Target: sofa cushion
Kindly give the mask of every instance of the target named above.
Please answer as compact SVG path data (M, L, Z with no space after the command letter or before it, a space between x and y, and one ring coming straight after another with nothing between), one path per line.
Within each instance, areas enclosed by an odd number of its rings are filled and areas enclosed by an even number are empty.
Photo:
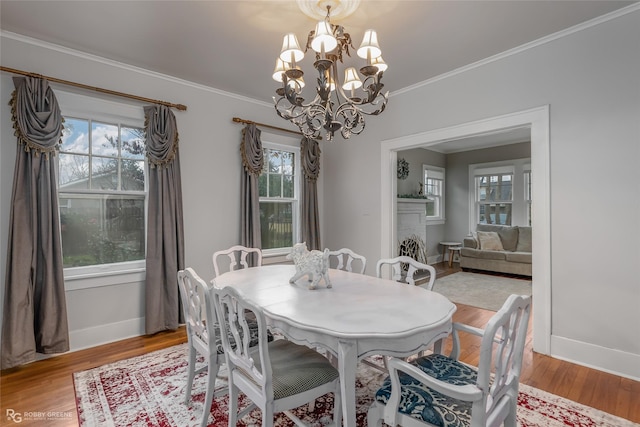
M532 253L530 252L519 252L515 251L517 252L506 252L505 255L506 260L512 262L522 263L526 263L531 264L532 262Z
M525 227L521 226L517 228L519 232L518 241L516 248L516 252L532 252L532 227Z
M518 226L511 226L488 224L477 224L477 232L482 231L497 232L500 237L504 250L515 251L517 246L518 238Z
M466 257L482 259L495 260L505 260L507 252L503 251L486 251L475 249L462 247L461 252L461 256Z
M501 251L504 250L502 242L497 232L493 232L491 231L487 232L483 231L478 231L477 234L480 245L480 249L483 250Z

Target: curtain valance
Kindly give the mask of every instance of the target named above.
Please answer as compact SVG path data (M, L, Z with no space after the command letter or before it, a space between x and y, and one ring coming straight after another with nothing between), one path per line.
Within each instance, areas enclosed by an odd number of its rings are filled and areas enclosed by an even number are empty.
M258 177L262 171L264 160L260 135L261 137L261 131L257 128L255 124L249 124L242 130L242 139L240 148L242 161L245 170L248 174Z
M165 166L171 163L176 156L179 140L175 116L170 107L162 105L144 106L145 120L146 144L147 157L152 168Z
M14 129L18 144L24 144L26 151L33 150L37 153L50 153L56 151L61 140L63 127L63 121L58 103L53 91L46 80L32 77L13 77L15 88L10 102Z

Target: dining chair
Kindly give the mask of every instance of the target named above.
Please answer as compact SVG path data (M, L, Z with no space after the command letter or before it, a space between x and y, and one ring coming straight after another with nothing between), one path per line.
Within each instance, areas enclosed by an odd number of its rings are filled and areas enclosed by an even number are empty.
M308 347L283 339L267 340L267 326L264 313L260 308L242 297L235 288L229 286L219 289L214 287L214 300L216 305L218 320L222 330L222 343L225 353L228 370L229 398L229 427L235 427L238 419L238 402L239 392L244 393L262 412L262 427L273 426L274 414L281 412L298 425L305 425L290 410L308 403L328 393L334 393L334 425L341 425L342 419L339 376L338 372L325 357ZM247 347L248 321L249 316L258 323L258 341L256 349ZM237 345L232 345L231 338Z
M392 270L392 280L399 281L413 285L415 285L415 280L414 276L417 271L429 271L429 282L425 285L420 286L428 290L432 290L436 279L436 269L430 265L419 262L412 258L407 256L398 256L398 257L386 259L381 259L377 262L376 269L376 274L378 278L382 277L382 270L384 265L390 265Z
M450 357L439 354L433 354L419 358L410 363L394 358L388 361L389 374L376 394L368 413L368 426L380 426L382 421L393 426L417 427L450 425L476 427L516 427L516 416L518 388L531 305L531 296L510 295L500 310L489 321L484 330L466 325L454 323L453 332L453 348ZM475 368L458 361L460 350L459 331L481 336L479 367Z
M228 260L228 265L226 260L224 264L228 269L227 271L232 271L241 268L248 268L262 265L262 251L258 248L251 248L240 245L236 245L227 249L214 252L212 258L215 273L215 277L218 277L221 273L223 265L221 260L218 259L221 257L226 256Z
M216 380L221 364L225 362L224 352L219 337L220 331L214 305L209 286L202 280L192 268L188 268L178 271L178 284L186 326L188 342L188 366L185 399L186 405L191 398L193 382L196 375L207 369L207 386L202 416L200 426L206 427L213 397L227 393L226 387L214 392ZM253 346L257 344L257 326L256 322L250 322L249 327L251 340L249 344ZM204 364L196 370L196 362L198 354L204 358Z
M364 274L366 267L366 259L364 256L357 254L350 249L346 248L342 248L338 250L329 252L330 268L352 272L354 267L352 266L355 260L356 265L360 264L360 274Z

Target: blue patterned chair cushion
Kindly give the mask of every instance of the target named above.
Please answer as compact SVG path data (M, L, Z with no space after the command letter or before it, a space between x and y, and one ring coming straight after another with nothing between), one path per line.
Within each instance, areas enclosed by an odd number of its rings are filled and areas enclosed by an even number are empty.
M249 327L251 337L249 346L252 347L258 345L258 323L254 320L247 319L247 323ZM218 354L224 354L224 350L220 333L219 325L215 324L218 331L216 335L216 348ZM228 333L229 341L231 344L232 348L235 348L235 340L229 330ZM269 330L267 336L268 342L273 341L273 336Z
M441 427L455 427L470 426L472 403L457 400L433 390L407 374L400 372L400 381L402 385L402 390L399 408L399 412L428 423ZM418 359L411 363L427 374L442 381L455 385L476 384L477 372L468 366L440 354L433 354ZM391 380L387 377L376 394L376 400L386 405L391 393Z

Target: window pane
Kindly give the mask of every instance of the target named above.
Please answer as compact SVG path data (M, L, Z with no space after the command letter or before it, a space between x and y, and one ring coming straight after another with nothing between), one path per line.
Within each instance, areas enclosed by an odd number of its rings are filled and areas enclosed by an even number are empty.
M80 197L60 194L60 208L63 254L63 267L71 267L140 260L145 258L144 196L116 196L84 195Z
M89 122L86 120L71 118L65 118L62 140L61 151L85 154L89 154Z
M92 154L95 155L108 156L117 157L119 149L118 142L118 126L114 125L96 122L92 122Z
M286 176L283 176L283 197L289 198L293 198L294 196L294 180L293 176L288 175L284 175Z
M125 158L144 160L144 133L143 129L122 127L121 132L122 147L121 156Z
M282 192L281 188L282 182L282 175L270 174L269 177L269 197L282 197Z
M483 204L479 206L479 223L484 224L490 224L511 225L512 215L512 204Z
M144 191L145 174L144 167L144 160L126 160L122 159L121 184L121 190L126 191Z
M262 245L262 249L284 248L293 246L292 203L260 202L261 233Z
M269 150L267 154L268 164L268 171L271 173L281 173L281 158L282 152L275 150Z
M259 176L258 183L259 197L267 197L268 193L267 192L267 187L268 175L269 174L263 173Z
M89 188L89 156L66 154L60 153L58 157L59 185L60 189L85 189Z
M289 175L293 175L294 171L294 163L293 165L294 158L294 154L290 152L281 152L282 158L282 173L285 174Z
M118 176L118 159L94 157L92 158L91 173L91 189L110 190L117 190Z

